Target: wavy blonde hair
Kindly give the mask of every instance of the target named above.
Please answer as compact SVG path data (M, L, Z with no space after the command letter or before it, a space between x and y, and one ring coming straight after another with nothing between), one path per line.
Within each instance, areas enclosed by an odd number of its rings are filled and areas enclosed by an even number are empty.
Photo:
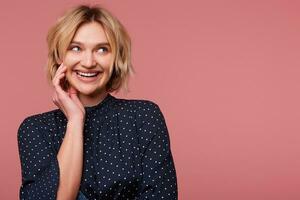
M131 57L131 40L129 35L125 28L118 19L111 14L108 10L97 4L90 6L85 4L81 4L71 8L64 13L49 30L47 35L48 55L46 68L47 78L48 82L51 84L55 74L77 30L81 25L92 22L97 22L101 24L104 30L112 51L113 58L110 66L111 72L111 76L106 86L107 92L119 91L122 87L127 92L129 91L128 86L128 82L129 76L134 75L135 72L132 66Z

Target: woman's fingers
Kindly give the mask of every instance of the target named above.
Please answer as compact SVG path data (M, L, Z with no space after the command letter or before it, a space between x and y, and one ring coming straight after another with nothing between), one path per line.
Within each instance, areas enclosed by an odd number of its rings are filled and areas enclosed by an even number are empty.
M53 79L54 80L55 79L57 75L59 75L64 72L66 71L67 67L66 66L62 66L58 68Z
M59 73L53 80L53 85L55 89L58 93L60 95L65 98L67 96L66 92L62 89L61 84L61 80L65 75L64 71L63 73L62 71L60 75Z
M53 84L57 84L57 76L58 76L64 72L66 71L67 67L63 65L60 65L56 72L54 77L52 81Z
M62 102L61 103L61 99L63 102L68 96L66 92L62 89L61 84L61 79L65 76L66 66L63 66L62 63L56 72L56 73L52 81L53 85L55 90L53 96L53 100L54 104L62 110L67 117L66 112Z
M61 84L61 80L65 75L65 73L63 72L60 74L56 75L54 79L53 78L53 83L54 87L59 87L57 86L61 87L60 82Z
M56 72L56 74L60 74L61 71L65 69L67 68L65 67L67 66L63 65L63 62L58 68Z

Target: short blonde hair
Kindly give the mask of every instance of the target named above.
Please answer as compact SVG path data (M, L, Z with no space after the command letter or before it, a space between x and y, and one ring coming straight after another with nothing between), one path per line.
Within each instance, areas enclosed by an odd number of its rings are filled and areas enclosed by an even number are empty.
M57 70L77 30L81 25L92 22L97 22L101 24L104 30L112 51L113 59L110 68L112 70L110 79L106 86L108 92L118 91L123 87L128 93L128 82L129 76L134 75L134 71L131 60L131 40L128 33L125 28L118 19L111 14L108 10L96 4L92 6L82 4L71 8L65 12L49 30L47 36L48 52L47 67L46 65L47 80L51 83Z

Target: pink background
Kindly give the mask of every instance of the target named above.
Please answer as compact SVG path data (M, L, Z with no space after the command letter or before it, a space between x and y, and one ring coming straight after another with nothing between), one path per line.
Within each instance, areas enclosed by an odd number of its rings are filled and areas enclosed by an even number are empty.
M171 140L171 146L178 176L179 199L190 200L218 200L222 199L239 200L300 200L300 105L300 58L299 54L300 40L300 1L273 0L239 1L224 0L196 1L153 0L149 1L132 0L122 1L98 1L116 15L127 28L133 40L133 61L137 74L130 82L131 92L127 95L120 93L117 97L147 99L158 103L166 119ZM83 1L11 1L1 2L0 14L1 26L0 48L1 54L1 131L0 152L1 156L0 175L0 199L17 199L21 178L16 135L18 126L26 116L57 108L51 101L52 89L47 84L44 71L47 53L46 44L46 33L55 20L67 7Z

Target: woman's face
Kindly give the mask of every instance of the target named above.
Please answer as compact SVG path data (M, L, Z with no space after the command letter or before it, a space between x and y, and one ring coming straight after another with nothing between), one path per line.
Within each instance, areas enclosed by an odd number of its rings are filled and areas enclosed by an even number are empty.
M110 64L113 58L110 45L105 34L104 30L100 24L96 22L92 22L90 23L84 24L78 28L73 39L70 44L68 48L65 56L63 62L67 67L66 77L69 82L81 95L92 96L100 94L106 91L106 85L111 75L110 72Z

